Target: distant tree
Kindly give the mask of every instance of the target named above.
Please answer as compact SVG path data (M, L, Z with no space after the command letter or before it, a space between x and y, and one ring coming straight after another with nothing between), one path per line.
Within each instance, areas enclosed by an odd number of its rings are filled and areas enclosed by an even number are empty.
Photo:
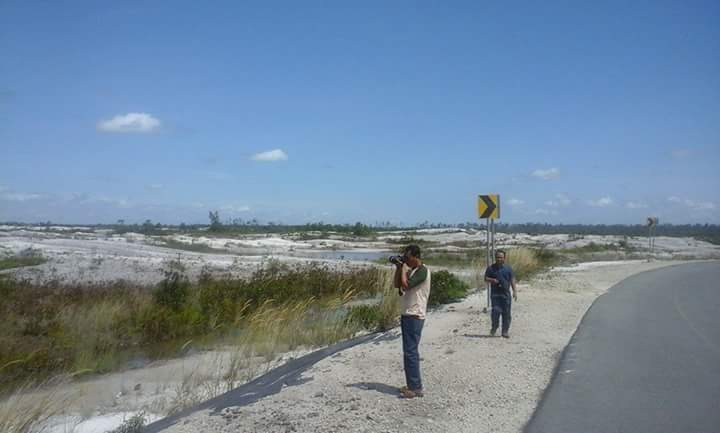
M147 234L152 233L154 228L153 224L150 219L146 219L142 226L142 233Z
M209 230L214 232L218 232L222 230L222 225L220 221L220 218L219 213L216 209L216 211L210 211L209 213L210 225Z
M371 234L372 234L372 230L370 227L359 222L358 222L353 226L352 231L353 235L358 236L367 236Z

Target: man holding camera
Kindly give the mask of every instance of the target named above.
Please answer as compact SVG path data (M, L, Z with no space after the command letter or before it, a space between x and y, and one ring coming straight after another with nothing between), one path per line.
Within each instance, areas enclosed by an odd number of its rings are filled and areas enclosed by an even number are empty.
M420 372L420 360L418 348L424 323L428 300L430 293L431 281L430 270L422 263L420 247L416 245L408 245L403 251L403 255L391 257L390 260L396 267L394 278L394 286L398 288L401 299L401 324L404 368L406 379L406 386L401 388L401 396L405 398L423 397L423 391Z
M511 267L505 264L505 251L501 250L497 250L495 254L495 263L487 268L485 274L485 281L491 284L491 326L490 335L495 337L499 324L500 315L502 318L502 337L509 338L509 329L511 321L511 298L510 287L512 287L512 297L517 302L517 293L515 276Z

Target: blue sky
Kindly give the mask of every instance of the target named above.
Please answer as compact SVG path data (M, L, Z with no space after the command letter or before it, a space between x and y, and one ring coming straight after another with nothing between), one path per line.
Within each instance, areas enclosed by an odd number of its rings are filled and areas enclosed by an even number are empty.
M126 221L207 222L208 210L219 210L222 219L238 218L287 223L381 221L410 224L427 220L450 223L476 220L476 194L500 193L502 222L641 223L648 214L670 223L720 223L720 4L711 1L563 2L432 2L418 1L308 2L87 2L4 1L0 10L0 220L84 223Z

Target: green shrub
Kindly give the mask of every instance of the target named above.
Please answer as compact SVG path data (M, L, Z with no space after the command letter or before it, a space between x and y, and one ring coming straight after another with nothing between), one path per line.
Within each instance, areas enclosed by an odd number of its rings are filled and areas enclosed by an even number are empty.
M190 283L186 277L175 271L166 271L164 280L159 283L157 288L154 293L154 299L156 304L170 308L177 311L185 304L188 294Z
M19 255L15 256L0 258L0 270L3 270L28 266L34 266L39 265L44 263L48 260L39 255L29 255L25 256Z
M436 306L441 304L445 304L457 301L466 296L470 289L469 285L462 281L453 274L445 270L433 272L431 278L431 287L430 296L428 302L428 306Z
M350 308L346 317L346 323L353 323L358 325L365 329L374 330L378 328L381 320L381 313L379 305L358 305Z

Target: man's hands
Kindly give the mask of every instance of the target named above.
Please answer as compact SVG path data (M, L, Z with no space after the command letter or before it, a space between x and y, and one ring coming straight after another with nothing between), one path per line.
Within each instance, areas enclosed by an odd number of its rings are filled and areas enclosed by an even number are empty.
M517 301L518 297L517 299L517 291L515 290L513 290L513 300L516 301Z
M396 267L395 276L396 274L396 286L398 289L398 295L403 296L405 292L403 288L403 280L407 278L405 275L405 264L401 262L397 263L394 263Z

